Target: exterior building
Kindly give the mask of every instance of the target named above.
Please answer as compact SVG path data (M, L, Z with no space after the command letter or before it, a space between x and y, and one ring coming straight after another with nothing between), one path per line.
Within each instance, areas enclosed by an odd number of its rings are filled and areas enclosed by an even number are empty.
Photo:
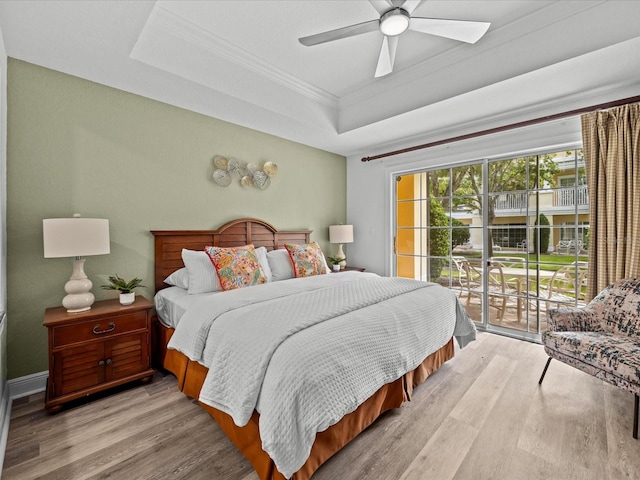
M551 232L548 252L572 253L577 245L581 251L588 246L589 216L589 206L585 167L581 149L553 154L558 170L553 181L538 190L509 192L498 193L495 203L495 216L491 229L495 250L507 249L524 251L532 248L530 244L534 234L534 229L527 230L527 225L535 225L538 211L546 216L549 221ZM482 227L482 219L478 209L461 208L451 213L453 217L471 227ZM482 249L482 228L470 228L471 235L470 242L474 249Z

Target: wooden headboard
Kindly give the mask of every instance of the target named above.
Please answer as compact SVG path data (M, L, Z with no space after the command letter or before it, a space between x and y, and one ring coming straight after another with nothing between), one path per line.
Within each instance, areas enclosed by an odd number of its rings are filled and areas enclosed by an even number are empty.
M269 250L283 248L284 243L298 244L309 243L311 231L307 230L291 231L279 231L267 222L258 219L248 218L243 218L228 222L216 230L173 230L151 231L155 238L155 292L168 286L164 281L167 276L184 265L181 255L182 248L193 250L203 250L205 246L212 246L231 247L252 244L256 247L264 246Z

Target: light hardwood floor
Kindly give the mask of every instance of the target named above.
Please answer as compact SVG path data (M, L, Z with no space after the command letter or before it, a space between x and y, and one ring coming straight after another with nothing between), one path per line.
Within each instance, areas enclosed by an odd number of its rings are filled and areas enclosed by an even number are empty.
M640 441L632 439L633 395L553 360L542 387L536 384L547 357L541 346L483 332L416 390L412 402L386 414L314 474L313 480L428 480L472 480L586 479L603 480L640 479ZM49 416L43 409L43 393L14 401L2 479L21 479L166 479L257 480L255 473L210 417L195 402L178 393L174 377L157 373L152 384L138 385Z

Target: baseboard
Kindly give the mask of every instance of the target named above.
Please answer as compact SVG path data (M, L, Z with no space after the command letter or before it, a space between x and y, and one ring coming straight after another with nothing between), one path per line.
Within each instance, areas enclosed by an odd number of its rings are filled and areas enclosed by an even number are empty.
M44 371L10 380L6 383L0 403L0 424L1 428L0 432L0 479L3 467L4 457L6 451L12 404L13 399L21 398L33 394L41 392L45 390L48 376L48 371Z
M0 405L0 423L1 427L0 434L0 479L2 475L3 465L7 444L8 435L12 403L9 394L9 389L8 385L5 385Z
M21 398L33 394L41 392L46 390L48 375L48 371L44 371L13 379L8 381L8 388L11 400Z

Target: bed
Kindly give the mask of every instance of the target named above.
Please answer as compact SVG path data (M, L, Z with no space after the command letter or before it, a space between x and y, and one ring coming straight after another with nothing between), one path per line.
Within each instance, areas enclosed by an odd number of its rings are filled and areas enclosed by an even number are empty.
M260 479L282 479L307 480L326 461L378 418L385 411L399 407L411 398L413 389L454 355L454 335L461 347L475 338L475 328L452 292L435 284L404 279L389 279L359 272L328 273L305 278L287 278L237 290L189 295L185 293L185 285L171 286L165 283L166 278L186 270L182 251L199 252L208 246L233 247L248 245L264 248L268 255L279 256L284 245L310 245L310 231L280 231L260 219L242 218L227 223L216 230L151 231L155 239L155 263L156 315L153 332L153 350L156 365L174 374L183 393L199 402L253 466ZM377 339L367 340L366 354L397 358L397 352L386 353L396 336L409 336L418 344L400 365L389 366L386 358L379 370L368 372L369 361L354 361L354 371L343 371L341 365L329 373L318 373L313 370L343 355L349 357L370 331L377 331ZM408 305L422 303L427 296L446 309L445 316L455 316L455 326L435 326L434 332L405 334L397 325L416 315ZM284 425L292 412L303 417L297 420L305 425ZM246 334L262 345L259 349L244 346ZM426 347L416 336L433 337L437 345ZM384 321L386 317L395 319L382 327L374 327L365 322ZM201 356L183 345L190 342L200 344ZM272 445L292 436L294 445ZM303 409L314 402L318 404L311 414ZM322 380L323 390L314 384L315 374ZM334 384L349 391L333 394ZM200 317L211 317L210 323L201 323ZM297 332L280 337L280 330ZM299 380L294 376L303 370L308 368ZM245 365L245 356L256 360ZM216 392L223 392L224 398L215 397ZM322 354L330 346L332 354Z

